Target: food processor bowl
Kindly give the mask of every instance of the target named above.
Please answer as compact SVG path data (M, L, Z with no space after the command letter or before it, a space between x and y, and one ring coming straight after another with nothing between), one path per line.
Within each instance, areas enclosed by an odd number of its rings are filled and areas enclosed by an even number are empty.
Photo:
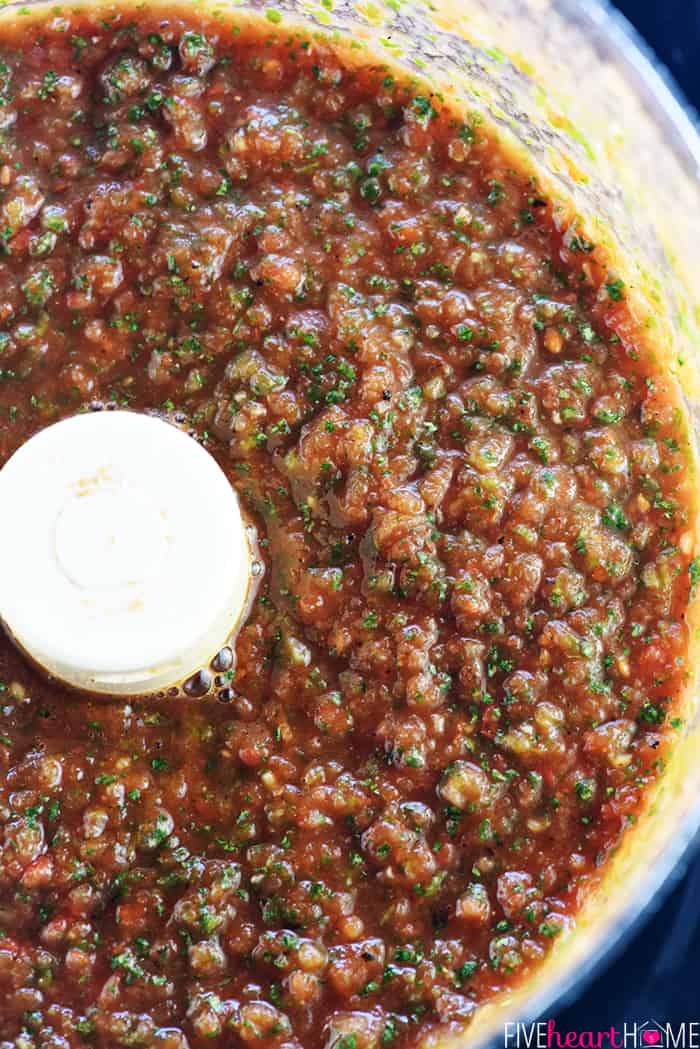
M640 345L683 387L694 444L700 421L700 185L700 140L692 117L671 82L624 19L602 0L297 0L196 0L178 5L169 0L147 0L149 11L193 13L223 30L251 20L263 23L270 36L300 31L340 50L346 63L378 63L399 72L495 129L517 165L534 171L541 191L555 200L555 220L562 229L575 224L597 247L598 256L624 279ZM700 824L700 700L696 683L698 614L691 605L691 669L666 767L646 796L645 806L588 888L574 931L560 934L543 964L511 990L482 1008L465 1031L441 1040L444 1047L503 1045L504 1024L550 1017L558 1006L573 998L657 903L691 852ZM37 16L59 21L84 3L94 9L95 0L80 0L65 6L40 3L4 6L0 18L25 21L28 35ZM98 5L108 13L124 5L106 0ZM697 537L698 506L691 503ZM691 463L691 482L697 488L697 471Z

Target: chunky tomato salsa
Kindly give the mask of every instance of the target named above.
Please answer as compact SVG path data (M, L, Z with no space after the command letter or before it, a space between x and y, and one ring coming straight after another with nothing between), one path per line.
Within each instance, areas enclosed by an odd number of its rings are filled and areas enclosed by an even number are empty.
M623 278L602 266L597 247L575 225L563 229L533 176L516 169L476 115L458 114L428 89L282 26L272 9L265 27L126 9L119 15L88 11L0 29L0 463L37 430L72 413L118 407L159 414L195 435L221 464L258 531L265 576L238 638L199 677L192 696L128 702L79 696L45 680L4 639L0 644L0 1048L333 1049L426 1046L466 1025L479 1007L532 969L570 928L587 889L637 812L675 728L689 639L683 613L700 567L692 558L687 436L674 387L638 345ZM201 544L216 505L201 505Z

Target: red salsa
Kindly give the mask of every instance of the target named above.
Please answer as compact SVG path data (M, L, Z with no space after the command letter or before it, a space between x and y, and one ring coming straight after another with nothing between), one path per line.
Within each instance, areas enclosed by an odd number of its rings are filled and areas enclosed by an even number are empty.
M700 572L692 557L687 435L674 387L638 346L623 279L605 269L580 228L559 229L553 207L530 173L517 171L480 121L371 60L350 66L340 51L269 21L265 28L124 9L117 16L96 10L0 31L0 463L37 430L72 413L113 407L155 412L193 433L220 462L258 529L266 574L234 649L221 654L200 699L132 702L80 697L44 680L2 639L0 648L0 1049L145 1048L402 1049L464 1026L479 1006L534 968L566 929L660 768L685 676L688 590ZM201 506L202 545L217 506Z

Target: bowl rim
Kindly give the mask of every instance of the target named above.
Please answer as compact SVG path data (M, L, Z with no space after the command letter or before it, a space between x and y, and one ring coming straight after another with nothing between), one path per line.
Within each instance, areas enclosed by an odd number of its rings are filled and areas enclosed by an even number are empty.
M644 106L648 116L658 129L684 171L700 186L700 116L670 72L640 33L610 0L551 0L554 11L585 34L593 44L611 56ZM699 797L685 815L668 849L642 876L619 920L602 941L591 950L575 968L568 966L544 989L538 988L512 1016L516 1023L527 1025L555 1019L562 1010L575 1002L594 980L607 972L634 938L658 911L681 880L700 851L700 801ZM503 1049L507 1044L504 1024L501 1036L491 1029L478 1039L479 1049Z

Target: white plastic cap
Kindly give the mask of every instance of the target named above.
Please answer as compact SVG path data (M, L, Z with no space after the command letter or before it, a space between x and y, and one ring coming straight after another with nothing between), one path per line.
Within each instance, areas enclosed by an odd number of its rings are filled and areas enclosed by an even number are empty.
M139 695L176 685L209 662L226 641L246 607L251 577L251 553L236 494L215 460L191 437L161 419L126 411L103 411L73 417L46 428L23 445L0 470L0 616L8 633L31 658L53 676L77 688L104 693Z

